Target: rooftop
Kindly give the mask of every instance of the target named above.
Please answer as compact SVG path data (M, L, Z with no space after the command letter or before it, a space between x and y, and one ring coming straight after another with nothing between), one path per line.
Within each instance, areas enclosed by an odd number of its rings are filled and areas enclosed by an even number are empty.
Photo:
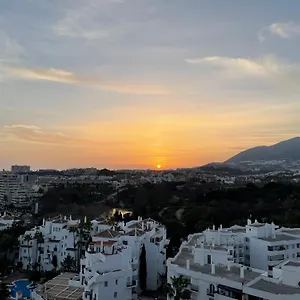
M202 266L199 264L194 262L194 257L191 251L187 248L182 248L180 253L177 257L172 263L178 265L179 267L186 268L186 260L188 259L190 262L190 270L198 272L216 277L226 278L226 279L242 283L247 283L258 277L261 273L256 272L249 269L245 268L244 273L244 278L240 278L240 267L232 266L230 272L226 266L218 265L215 266L215 274L211 274L211 265L209 264Z
M259 280L250 286L249 287L266 292L273 294L299 294L300 296L300 288L296 287L293 287L281 284L268 282L262 279Z
M273 238L274 237L260 238L259 239L270 242L280 241L284 241L297 240L298 238L290 236L291 235L281 234L275 234L277 235Z
M76 287L72 286L69 286L69 280L76 276L75 275L74 273L63 273L49 281L45 283L45 293L47 298L50 297L56 299L60 299L65 300L63 299L74 300L78 300L82 298L83 290L83 288Z
M109 238L119 237L122 236L122 232L121 234L120 232L108 229L108 230L103 231L94 235L94 237L98 237Z
M300 267L300 262L293 261L289 261L285 264L283 265L285 266Z

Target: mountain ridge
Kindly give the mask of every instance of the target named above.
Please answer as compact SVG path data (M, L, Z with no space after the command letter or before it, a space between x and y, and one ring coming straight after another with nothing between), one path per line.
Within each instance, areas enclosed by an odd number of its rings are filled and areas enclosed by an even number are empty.
M270 146L257 146L243 151L237 154L225 161L225 163L239 163L248 161L273 160L288 160L293 161L300 160L300 137L295 137L290 139L282 141Z

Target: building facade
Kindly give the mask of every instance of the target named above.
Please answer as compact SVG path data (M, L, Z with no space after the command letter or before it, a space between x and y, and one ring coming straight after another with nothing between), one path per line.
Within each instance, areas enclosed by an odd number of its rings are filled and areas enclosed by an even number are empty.
M147 290L157 290L161 285L161 277L166 274L166 247L169 242L166 235L166 228L161 224L152 219L146 219L138 218L138 220L131 221L127 223L122 222L115 224L109 224L104 219L92 220L91 239L80 263L80 273L70 281L70 285L79 287L83 289L83 299L86 300L114 299L125 300L137 299L141 289L141 284L139 281L139 272L143 256L146 263L146 272L145 285Z
M43 225L37 227L25 232L25 234L19 237L19 262L21 262L23 270L31 269L34 264L39 263L41 270L49 271L55 268L60 269L62 263L68 255L76 259L76 237L72 231L72 228L79 226L81 220L72 220L71 215L69 218L60 216L49 220L43 220ZM42 239L39 238L37 233L39 233ZM56 263L53 263L55 259Z
M188 288L191 294L191 300L227 300L231 299L254 300L293 300L300 299L300 262L287 260L272 268L271 271L262 270L236 263L231 258L231 248L212 244L208 244L198 235L191 235L188 240L182 244L178 253L174 258L169 259L167 263L168 273L168 283L172 284L172 278L182 276L189 282Z
M0 173L0 205L8 205L12 204L16 207L25 207L30 205L31 199L35 198L36 194L30 184L23 183L20 175L12 173Z

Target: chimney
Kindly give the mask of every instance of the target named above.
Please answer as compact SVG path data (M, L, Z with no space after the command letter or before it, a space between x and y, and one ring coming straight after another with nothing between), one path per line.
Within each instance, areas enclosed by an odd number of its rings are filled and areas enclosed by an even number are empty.
M215 264L213 263L211 263L211 274L215 274Z
M145 230L144 225L145 225L143 221L142 224L142 231L144 231Z
M64 216L64 221L68 220L67 219L67 216Z
M100 246L101 244L101 249L100 250L102 254L104 251L103 239L102 241L101 239L101 243Z
M69 219L70 220L72 220L72 216L70 214Z
M220 226L220 230L224 229L223 228L221 223Z
M230 271L231 269L231 262L229 260L227 263L227 270Z
M186 269L189 270L190 268L190 260L187 259L186 262Z
M45 225L45 218L43 218L43 223L42 223L44 227Z
M255 223L258 223L257 219L255 219Z
M251 219L247 219L247 225L251 225Z
M243 279L244 277L244 266L241 266L240 269L240 278Z
M205 242L201 241L201 248L204 249L204 243Z
M213 225L213 230L215 230L215 225Z
M84 219L84 223L87 223L87 217L85 215Z

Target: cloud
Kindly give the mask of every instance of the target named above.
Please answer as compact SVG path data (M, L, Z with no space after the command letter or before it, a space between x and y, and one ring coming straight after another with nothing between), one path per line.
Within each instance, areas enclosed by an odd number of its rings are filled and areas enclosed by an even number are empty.
M3 62L7 63L8 62L14 62L18 61L21 56L25 54L24 48L20 45L14 40L9 37L4 31L0 30L0 63Z
M241 58L236 58L217 56L213 56L211 57L198 58L186 59L185 61L190 64L202 64L211 65L221 69L222 71L226 72L226 75L230 75L235 77L246 76L250 76L262 78L267 78L273 75L279 74L283 69L287 69L288 66L279 61L276 57L272 56L268 56L261 58L257 59Z
M115 31L114 26L108 26L98 21L102 18L98 18L100 12L104 14L104 18L102 19L107 19L107 15L111 15L111 10L115 5L119 5L125 2L125 0L87 0L82 2L78 5L73 6L67 10L64 16L53 28L55 33L60 36L65 36L71 38L82 38L88 40L96 40L100 39L107 38Z
M24 141L40 143L51 144L71 144L78 143L81 141L76 138L70 137L58 132L52 132L46 131L37 126L29 125L11 125L9 126L4 126L3 132L9 136L13 136L13 137Z
M265 41L266 37L270 35L279 37L285 39L289 39L300 36L300 23L292 22L284 22L280 23L274 23L265 28L261 29L258 34L258 37L261 42Z
M25 53L25 49L14 40L9 37L4 31L0 30L0 82L5 79L5 74L3 70L3 66L7 64L12 64L17 63L20 59Z
M49 69L38 69L38 70L22 68L10 67L6 67L4 70L7 72L8 76L24 79L33 80L49 81L53 82L80 85L99 89L109 91L120 93L144 95L163 95L170 94L170 90L164 87L155 85L143 84L139 82L113 82L106 80L100 80L102 79L84 77L65 70L51 68Z

